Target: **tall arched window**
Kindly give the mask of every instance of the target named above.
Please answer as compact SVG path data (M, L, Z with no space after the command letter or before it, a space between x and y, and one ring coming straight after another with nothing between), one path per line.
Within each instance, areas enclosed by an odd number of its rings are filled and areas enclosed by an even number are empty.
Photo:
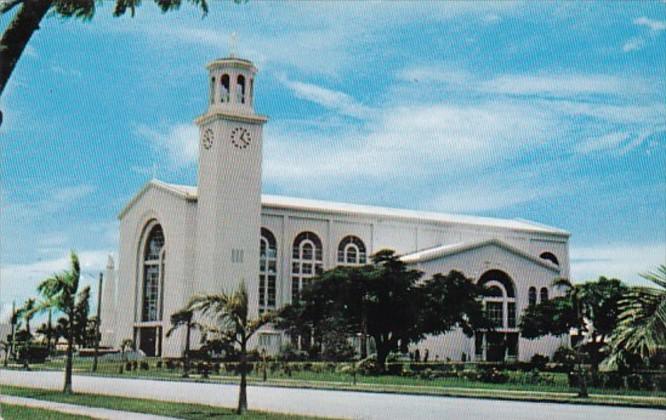
M156 321L161 320L161 287L164 274L165 255L164 240L164 236L162 228L159 224L155 224L150 230L144 246L143 259L142 301L141 321Z
M312 278L323 271L323 260L322 243L319 237L312 232L301 232L295 239L293 243L292 254L292 302L297 302L299 298L301 290Z
M528 304L531 306L536 305L537 301L537 295L536 288L534 287L530 287L528 291Z
M364 264L367 262L365 245L361 239L352 235L350 235L343 238L339 244L337 260L338 264L343 265L353 265Z
M553 263L554 265L559 266L559 262L557 258L553 253L549 252L544 252L540 254L540 258L547 260Z
M266 310L271 309L275 309L276 303L276 288L277 266L277 247L275 237L271 231L265 228L261 228L260 249L260 263L259 286L259 312L262 313Z
M237 79L237 89L236 87L237 103L245 104L245 78L243 75L239 75Z
M230 96L230 78L228 74L223 74L220 80L221 87L220 94L220 102L225 103L225 102L229 102Z
M548 301L549 297L548 290L546 287L542 287L540 290L540 300L541 302L545 302Z

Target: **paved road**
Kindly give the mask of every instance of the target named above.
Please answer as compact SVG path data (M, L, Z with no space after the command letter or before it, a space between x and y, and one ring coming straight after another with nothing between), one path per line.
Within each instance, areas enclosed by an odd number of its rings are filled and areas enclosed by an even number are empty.
M169 417L158 416L143 414L132 412L76 405L35 399L12 396L0 396L0 401L5 404L10 405L45 409L62 413L86 416L98 419L107 419L111 420L116 419L149 420L177 420Z
M492 401L480 399L440 397L372 393L249 386L248 391L249 408L266 411L340 418L371 419L500 419L523 420L539 419L578 420L666 420L666 411L648 409L505 401ZM196 403L227 407L235 407L238 389L236 385L176 382L83 376L74 376L73 381L75 391L132 397ZM62 372L31 372L2 370L0 374L0 384L59 389L62 383Z

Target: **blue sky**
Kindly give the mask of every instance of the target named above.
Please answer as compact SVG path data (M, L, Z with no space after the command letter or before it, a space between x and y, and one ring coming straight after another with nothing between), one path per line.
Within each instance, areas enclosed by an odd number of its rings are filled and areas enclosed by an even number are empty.
M134 17L113 18L111 4L102 4L91 23L50 17L31 40L0 102L6 120L0 130L2 148L1 287L2 313L7 313L11 299L24 300L44 276L65 266L68 249L79 250L89 283L117 247L117 212L154 173L167 182L196 184L197 131L191 121L207 107L207 61L228 54L230 33L238 33L237 55L252 59L260 70L256 86L256 108L271 118L265 130L264 191L268 193L389 206L535 220L571 231L572 276L578 281L609 275L638 283L637 273L666 262L666 7L665 1L618 3L409 2L405 3L279 3L252 1L241 5L214 1L207 17L185 4L180 11L163 15L147 1ZM0 16L2 31L12 16Z

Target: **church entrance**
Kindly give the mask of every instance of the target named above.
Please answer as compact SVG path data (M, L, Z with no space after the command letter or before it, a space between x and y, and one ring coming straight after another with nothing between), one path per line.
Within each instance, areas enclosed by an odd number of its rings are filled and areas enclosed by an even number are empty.
M144 327L137 329L138 339L138 349L142 351L146 356L150 357L161 356L161 327Z
M518 333L514 332L485 332L477 335L475 344L476 350L476 356L479 360L483 360L491 362L503 362L517 359L518 353Z

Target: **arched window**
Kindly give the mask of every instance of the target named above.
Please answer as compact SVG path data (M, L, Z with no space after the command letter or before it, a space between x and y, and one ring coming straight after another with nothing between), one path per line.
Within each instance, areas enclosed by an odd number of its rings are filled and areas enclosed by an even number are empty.
M513 282L507 274L498 270L490 270L482 275L479 281L479 285L486 287L486 295L483 300L487 315L498 330L503 329L514 329L516 326L516 317L515 294Z
M211 78L210 89L210 103L213 104L215 100L215 82L216 84L215 77L213 77Z
M310 280L310 279L323 271L323 260L322 243L319 237L315 234L311 232L301 232L295 239L293 243L292 254L292 302L298 301L302 289Z
M224 103L229 102L230 96L230 78L228 74L224 74L221 78L221 81L220 102Z
M237 103L245 104L245 78L243 75L239 75L237 79L237 88L236 92L237 98Z
M352 235L350 235L343 238L339 244L337 260L338 264L343 265L353 265L364 264L367 262L365 245L361 239Z
M548 301L549 297L548 294L548 290L546 287L542 287L540 290L540 300L541 302L545 302Z
M536 288L534 287L530 287L528 291L528 304L531 306L536 305L537 301L537 295Z
M155 224L150 230L144 245L143 258L142 300L141 321L157 321L161 320L161 287L164 274L165 254L164 243L165 243L163 231L159 224Z
M540 254L540 258L547 260L551 262L557 266L559 266L559 262L557 258L553 253L549 252L544 252Z
M260 263L259 286L259 312L262 313L268 309L274 309L276 305L276 288L277 266L277 247L275 237L271 231L265 228L261 228L260 249Z

